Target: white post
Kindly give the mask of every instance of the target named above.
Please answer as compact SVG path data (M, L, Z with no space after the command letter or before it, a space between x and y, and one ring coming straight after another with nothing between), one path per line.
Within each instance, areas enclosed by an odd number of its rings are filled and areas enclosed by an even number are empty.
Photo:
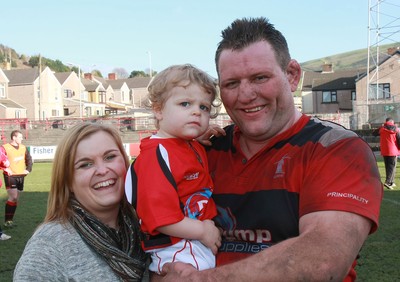
M151 52L149 51L147 51L149 58L149 74L151 78L152 76L152 65L151 56Z
M67 65L73 66L77 66L78 68L79 87L79 94L78 92L79 96L79 117L82 118L82 99L81 94L82 96L81 86L82 82L81 81L81 70L80 65L78 65L70 62L66 64L69 64Z
M79 84L79 104L80 118L82 118L82 103L81 98L82 100L81 94L82 96L81 85L81 69L79 65L78 64L78 68Z

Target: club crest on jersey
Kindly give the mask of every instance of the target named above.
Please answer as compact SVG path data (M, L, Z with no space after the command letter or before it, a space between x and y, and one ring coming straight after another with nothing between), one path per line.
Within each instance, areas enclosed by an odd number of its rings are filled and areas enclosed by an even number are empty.
M279 178L284 177L285 171L284 167L285 161L286 159L290 159L290 158L286 153L279 161L274 163L276 166L276 170L274 176L274 178Z

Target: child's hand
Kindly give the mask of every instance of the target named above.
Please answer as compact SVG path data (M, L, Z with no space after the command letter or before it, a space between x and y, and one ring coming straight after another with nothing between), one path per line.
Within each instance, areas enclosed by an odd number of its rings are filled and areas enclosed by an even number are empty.
M203 226L203 230L204 230L201 238L199 241L212 250L213 254L216 255L219 247L221 246L221 233L219 229L217 228L212 220L204 220L203 222L202 220Z
M213 136L217 137L226 135L226 133L223 128L219 127L219 126L214 124L210 124L209 127L205 133L197 138L196 140L203 145L207 146L211 146L212 144L210 140Z

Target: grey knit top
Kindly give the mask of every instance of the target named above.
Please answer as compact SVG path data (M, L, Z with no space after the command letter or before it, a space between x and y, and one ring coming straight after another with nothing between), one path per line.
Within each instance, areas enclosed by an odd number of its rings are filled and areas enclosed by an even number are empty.
M35 232L26 245L23 253L18 262L14 271L13 281L116 281L122 281L112 270L107 263L84 242L74 228L68 222L64 225L59 223L47 223L40 226Z

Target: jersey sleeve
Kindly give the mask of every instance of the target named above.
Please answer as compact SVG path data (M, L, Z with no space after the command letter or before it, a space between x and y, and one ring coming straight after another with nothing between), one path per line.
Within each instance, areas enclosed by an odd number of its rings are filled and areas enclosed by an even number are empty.
M141 222L141 226L142 230L152 235L158 234L156 229L162 226L176 223L183 220L184 216L181 209L178 193L166 176L164 169L160 164L159 160L155 151L152 151L141 154L135 162L135 169L137 176L137 212Z
M326 210L336 210L356 213L370 219L373 223L372 232L377 229L379 213L379 209L382 198L382 185L376 163L375 156L366 143L361 138L346 138L328 146L320 145L315 147L311 157L307 163L303 164L305 168L304 173L304 184L300 196L300 216L310 212Z

